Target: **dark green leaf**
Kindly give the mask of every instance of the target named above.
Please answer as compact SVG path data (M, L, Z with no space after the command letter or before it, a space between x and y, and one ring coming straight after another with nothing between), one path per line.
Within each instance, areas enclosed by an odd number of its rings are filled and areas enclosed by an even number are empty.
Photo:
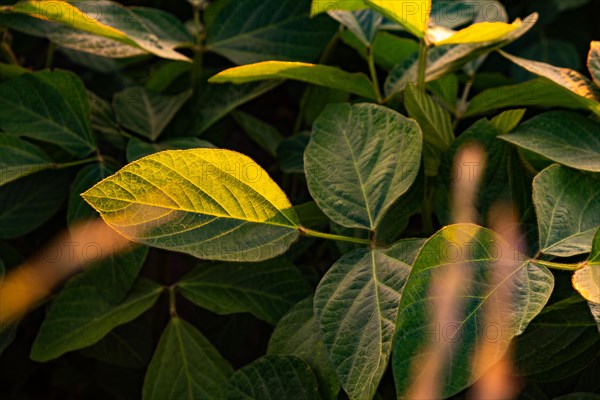
M233 374L233 369L204 336L193 326L177 317L173 317L164 331L148 369L145 380L142 399L146 400L213 399L222 397L226 390L228 378Z
M372 399L380 381L386 369L391 350L399 301L402 290L411 268L401 261L391 258L381 251L358 249L344 256L334 264L321 281L315 295L314 309L323 342L328 351L342 386L352 399Z
M400 63L418 50L418 43L411 39L403 38L388 32L379 31L376 35L372 45L374 57L376 64L387 70L389 70ZM342 41L356 50L363 58L367 59L367 48L356 36L349 31L342 31L341 36Z
M39 227L57 212L67 196L70 182L69 174L62 172L52 172L48 171L24 178L0 188L0 238L15 238L31 232Z
M336 399L340 386L335 370L330 360L319 334L319 328L313 312L313 300L312 296L297 303L278 323L270 339L267 354L272 355L294 355L300 357L308 363L314 372L319 383L319 391L324 399Z
M526 59L543 62L556 67L566 68L574 70L580 70L581 66L580 57L576 47L568 41L549 39L544 39L527 47L518 53L519 57ZM514 79L520 82L536 77L534 75L513 64L511 70L511 74Z
M207 24L207 49L215 52L228 58L238 65L249 64L268 60L297 61L311 62L317 59L319 55L335 31L335 24L326 15L310 19L308 15L309 11L307 3L294 0L278 0L272 1L256 0L228 1L217 15Z
M42 362L54 359L67 352L86 347L96 343L115 327L133 320L152 306L163 289L156 284L146 280L140 280L123 302L117 305L110 304L98 291L94 283L85 275L74 277L55 299L39 331L31 350L31 358L36 361Z
M252 83L243 85L227 84L216 85L203 83L197 87L192 97L184 107L180 113L181 117L175 117L172 131L180 132L184 135L191 136L199 136L214 124L241 105L246 103L267 92L279 85L281 81L266 81L264 82Z
M107 142L121 150L125 149L126 141L125 136L121 134L120 128L116 122L116 118L109 103L89 90L87 93L90 106L91 121L91 125L93 129L97 134L100 140Z
M50 168L53 164L49 157L40 149L36 146L25 141L17 137L10 136L6 134L0 134L0 186L4 185L25 176Z
M198 266L178 283L179 292L195 304L218 314L227 314L249 312L259 318L274 325L296 303L311 293L310 287L298 269L284 258L279 258L260 263L215 264L206 266Z
M225 398L229 400L270 399L303 400L319 400L317 381L308 364L300 358L295 356L269 355L259 359L239 370L232 376L229 382L229 389Z
M546 254L565 257L590 252L594 235L600 226L599 214L600 216L600 183L598 175L588 175L556 164L542 171L533 181L533 195L539 227L540 249Z
M278 158L281 164L281 170L286 173L291 174L304 174L305 170L304 165L304 152L310 140L310 132L300 132L300 133L287 138L281 143L277 150Z
M390 206L403 194L408 190L416 178L420 165L421 141L421 131L415 122L390 109L372 104L361 104L353 106L346 104L328 106L314 124L311 140L305 152L305 167L309 189L313 197L321 209L334 221L346 227L364 228L374 230Z
M266 151L273 156L276 156L277 147L283 140L283 136L279 133L275 127L260 120L247 113L239 111L235 111L232 115L236 121L248 135L253 140L258 144Z
M584 110L591 109L597 105L594 100L587 99L576 94L543 78L537 78L532 80L514 85L495 87L485 90L474 97L469 104L465 116L473 116L488 113L497 109L512 107L524 107L528 106L547 107L558 107Z
M6 82L0 85L0 127L10 133L56 144L73 154L82 157L86 156L95 149L95 141L91 131L89 109L86 92L83 84L76 75L68 72L39 72L25 75Z
M567 166L578 169L596 172L600 172L600 124L573 112L565 111L554 111L538 115L525 123L508 135L503 135L499 138L539 154L547 158Z
M192 95L191 91L186 91L178 95L172 96L149 92L141 87L132 87L120 92L116 94L113 100L113 108L118 122L124 127L153 141L155 141L180 109Z
M440 367L442 371L440 393L441 398L451 397L473 383L481 372L474 369L474 354L489 336L487 329L493 325L503 327L494 331L497 340L487 343L494 346L493 359L498 360L508 348L511 339L523 332L529 323L542 309L550 296L554 283L553 275L546 269L526 261L510 244L490 230L470 224L446 226L426 242L415 262L403 292L399 308L392 363L397 392L401 397L413 382L415 361L427 357L432 348L429 344L441 340L452 341L452 346L445 357L446 363ZM462 308L454 311L452 319L461 322L452 326L448 337L448 326L432 326L431 313L439 307L440 296L432 292L435 281L442 281L451 268L460 268L466 275L457 299ZM492 272L498 269L498 262L502 263L506 276L498 277ZM511 299L510 303L499 303L504 299ZM485 362L492 366L492 358Z
M369 46L373 43L377 33L383 20L382 15L370 9L353 11L355 12L333 10L328 12L329 15L350 30L359 40L364 46Z

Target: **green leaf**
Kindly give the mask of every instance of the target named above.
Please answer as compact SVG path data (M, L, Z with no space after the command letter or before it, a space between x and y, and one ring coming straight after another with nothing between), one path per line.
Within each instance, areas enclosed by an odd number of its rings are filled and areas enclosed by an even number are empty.
M89 110L86 92L82 82L75 74L68 72L41 72L22 75L21 77L8 81L0 85L0 128L7 132L55 144L63 148L73 155L84 157L91 153L95 148L95 141L92 135L89 119Z
M379 31L376 36L372 44L373 52L375 63L386 70L389 70L410 56L418 50L418 43L414 40L400 37L389 32ZM353 48L366 60L367 58L367 48L352 32L345 30L340 33L342 41Z
M487 154L487 159L480 187L475 204L476 209L482 223L487 223L491 208L499 201L511 202L514 208L522 212L530 206L531 200L531 179L522 164L517 151L508 144L498 139L499 132L486 118L476 122L458 137L443 158L439 174L439 178L434 197L435 210L440 222L445 225L452 223L452 217L450 207L450 195L454 180L463 177L472 176L482 168L479 164L468 163L459 166L459 172L455 172L455 156L462 147L471 144L475 144L481 147Z
M319 383L319 391L323 399L336 399L340 388L340 384L337 378L336 373L328 354L320 337L318 325L313 312L313 295L297 303L278 323L270 339L267 354L272 355L295 355L306 361L314 372Z
M515 109L506 111L499 114L490 121L496 130L502 135L508 134L514 130L518 126L525 114L527 110L525 109Z
M225 398L228 400L261 399L319 400L317 381L308 364L300 358L295 356L269 355L259 359L239 370L232 376L229 382L229 389Z
M86 347L96 343L115 327L133 320L154 305L163 288L147 280L140 280L128 296L119 305L114 305L105 300L103 296L98 293L94 282L83 274L72 279L58 295L54 301L39 331L31 350L31 359L40 362L44 362L57 358L67 352Z
M235 120L251 139L259 145L272 156L276 157L277 153L277 148L283 140L283 137L275 127L260 120L247 113L240 111L235 111L232 115Z
M146 400L210 399L222 397L227 387L228 378L233 374L233 369L204 336L192 325L175 316L164 331L158 344L156 351L148 368L145 379L142 398Z
M310 140L310 132L304 131L285 139L278 148L277 152L281 165L281 169L284 173L291 174L304 174L305 169L304 166L304 152Z
M154 34L158 37L162 46L166 45L171 48L175 48L182 44L188 44L193 42L194 38L192 34L180 20L176 16L158 8L144 7L131 7L131 11L137 16L142 18L144 23L150 30Z
M311 293L311 289L299 270L283 257L260 263L254 263L216 264L204 266L198 266L181 280L177 285L181 294L197 305L221 315L236 313L250 312L258 318L274 325L296 303Z
M143 323L137 320L116 328L107 334L102 340L91 346L80 350L79 353L87 357L94 358L105 363L128 368L141 368L146 367L150 359L153 343L153 338L148 333L151 328L149 323Z
M339 22L351 31L364 46L370 46L374 41L383 20L382 15L372 10L362 10L353 12L345 11L328 11L329 16Z
M594 105L590 104L590 110L600 116L600 91L589 79L579 72L565 68L560 68L544 63L514 56L504 52L500 51L503 56L521 67L534 74L547 79L559 86L570 91L578 96L596 103Z
M424 151L424 161L427 176L436 176L438 171L441 155L445 153L454 141L454 136L450 114L437 103L425 92L410 85L405 91L404 103L410 117L414 119L418 122L423 134L424 147L433 148L428 151ZM434 156L432 160L430 156Z
M571 42L562 40L548 39L544 39L533 43L522 50L517 54L521 58L543 62L557 67L568 68L574 70L581 70L581 65L579 51ZM513 78L520 82L537 77L526 70L515 64L510 65L510 73Z
M578 362L585 358L586 353L595 357L598 340L598 332L594 321L585 302L579 295L556 302L545 308L531 323L522 335L516 338L514 342L515 346L514 359L519 375L526 376L531 380L542 381L547 381L556 379L561 380L580 371L585 368L587 364L572 366L573 361Z
M126 152L128 161L132 162L144 157L150 155L167 150L185 150L197 148L216 148L211 142L193 137L181 137L177 138L169 139L156 143L148 143L136 138L133 138L128 141Z
M525 123L508 135L503 135L499 137L520 147L534 152L554 161L573 168L600 173L600 127L597 123L574 112L564 111L553 111L536 116Z
M4 185L20 178L53 167L52 161L40 148L17 137L13 137L6 134L0 134L0 186Z
M7 185L0 187L0 238L6 239L20 237L40 227L58 211L66 198L71 180L69 174L62 172L51 172L47 171L20 179Z
M436 46L455 44L466 44L492 42L502 39L512 32L519 28L523 22L518 18L514 23L510 24L502 22L482 22L473 24L457 32L456 32L445 38L432 41Z
M544 170L533 181L533 197L538 219L540 244L541 251L546 254L564 257L590 252L593 237L600 226L597 216L600 215L600 184L596 175L589 175L557 165L553 165Z
M273 79L292 79L344 91L362 96L372 100L377 99L371 83L367 76L361 73L350 73L331 66L302 63L296 62L269 61L256 64L246 65L229 69L221 72L208 80L212 83L221 83L230 82L238 84Z
M215 85L204 83L197 86L192 97L179 113L181 117L176 117L174 120L172 131L177 132L182 132L188 136L199 136L218 121L234 110L238 107L264 94L279 85L282 81L267 81L263 82L253 83L242 85L229 84L219 85Z
M413 381L415 361L429 355L430 340L452 340L452 346L446 357L447 362L441 367L440 398L447 398L459 392L473 383L481 372L474 369L474 354L486 340L488 327L494 324L503 327L493 332L499 336L494 342L494 359L499 359L508 348L512 338L522 333L530 322L543 308L551 294L554 283L553 276L546 268L537 266L527 261L523 262L524 257L515 251L511 254L501 254L512 249L511 244L490 230L470 224L446 226L426 242L415 262L403 292L400 302L393 353L392 363L397 392L401 397ZM434 277L441 279L452 268L457 268L462 265L470 271L467 282L461 285L465 292L457 295L461 310L452 310L457 313L455 320L460 322L450 328L451 337L447 337L447 327L433 326L430 313L439 306L440 298L431 293ZM499 261L508 275L499 281L491 281L492 272L498 268ZM505 298L512 299L510 303L498 303Z
M600 230L598 230L595 235L592 244L592 248L590 256L588 260L590 264L596 265L600 265Z
M328 17L324 16L309 19L307 3L294 0L282 0L274 2L267 2L260 0L228 1L213 19L207 22L207 39L206 44L207 50L215 52L229 59L239 65L255 63L270 60L295 61L311 62L316 60L334 33L336 26Z
M27 69L18 65L10 64L6 64L0 63L0 82L16 78L24 74L31 72Z
M497 40L486 42L453 45L436 47L432 49L428 52L428 56L426 72L426 82L434 81L452 72L461 68L469 62L477 59L483 55L507 45L522 36L530 30L538 19L538 15L534 13L523 20L522 25L501 38ZM390 72L385 85L385 93L389 97L403 90L407 84L416 82L418 77L418 61L416 54L413 58L405 61L399 64Z
M426 239L417 238L415 239L403 239L397 242L385 250L385 254L390 257L408 265L411 266L413 265L421 249L425 243Z
M0 327L0 356L8 346L12 343L16 336L17 329L16 325L10 325L2 324ZM0 284L4 278L4 276L6 271L4 262L0 258ZM339 389L339 383L338 386Z
M372 399L387 367L387 363L390 356L400 296L410 270L409 266L388 256L380 251L364 249L359 249L345 255L333 265L320 282L315 295L314 309L323 342L329 354L343 388L352 399Z
M555 84L544 78L537 78L532 80L514 85L502 86L492 88L485 90L473 97L464 115L465 117L469 117L494 111L501 108L512 107L534 106L541 107L558 107L574 109L585 109L593 110L597 103L593 100L587 99L577 95L569 90Z
M157 139L175 115L190 97L192 93L191 91L186 91L174 96L158 94L150 92L141 87L133 87L124 90L116 94L113 100L113 107L118 123L122 126L153 141Z
M77 50L90 52L99 55L117 58L149 53L168 59L190 61L187 57L177 52L174 48L178 43L174 43L170 40L161 40L161 32L153 31L158 27L168 30L172 25L156 19L154 14L147 19L126 8L119 4L109 1L96 1L93 8L85 1L66 2L62 1L47 1L43 0L35 1L24 0L11 7L5 8L5 12L21 14L42 20L37 29L33 27L34 34L46 36L52 41L63 46ZM20 24L28 24L23 20ZM32 28L25 28L26 32ZM140 15L145 13L140 10Z
M432 7L431 0L416 2L412 0L364 0L367 5L384 15L386 17L396 22L405 28L412 34L420 38L424 37L427 30L428 23Z
M587 65L594 82L600 88L600 41L592 41L590 51L588 57Z
M596 393L575 392L570 394L554 398L554 400L600 400L600 396Z
M321 209L334 221L346 227L364 228L374 230L389 207L410 188L416 177L420 166L421 140L421 131L415 122L388 108L371 104L361 104L353 106L346 104L328 105L314 125L311 140L305 152L305 166L308 185L311 194Z
M363 0L312 0L311 9L311 16L317 15L321 13L333 11L354 11L364 9L368 7Z
M88 90L87 94L90 107L91 125L98 138L99 141L107 142L120 150L124 150L126 143L125 135L122 135L121 130L117 122L111 107L109 103L92 92Z
M573 286L585 299L592 303L600 304L600 265L589 264L575 272L573 276Z
M160 152L141 159L125 167L114 175L104 180L82 195L101 215L108 224L123 235L137 242L164 249L189 254L201 258L228 261L261 261L282 254L298 237L298 220L292 206L284 193L260 166L248 157L232 151L216 149L196 149Z
M169 61L160 65L156 70L152 71L144 87L149 91L157 93L162 93L167 89L179 78L183 75L189 73L192 66L190 63L178 61Z

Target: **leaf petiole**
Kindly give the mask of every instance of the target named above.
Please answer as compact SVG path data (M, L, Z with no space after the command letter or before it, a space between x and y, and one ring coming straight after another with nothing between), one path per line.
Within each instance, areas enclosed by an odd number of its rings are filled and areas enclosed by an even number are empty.
M84 159L71 162L63 163L58 163L54 164L53 169L58 169L56 170L64 169L76 166L87 164L93 162L101 162L101 160L97 155L96 157L92 157Z
M364 239L332 234L325 233L312 230L306 228L301 226L298 229L301 235L311 237L320 238L337 241L341 241L359 244L371 245L371 239Z
M375 66L373 46L371 45L367 47L368 62L371 79L372 85L379 104L381 104L384 102L379 85L376 68Z
M587 262L583 262L572 264L559 263L541 260L535 260L530 260L530 261L548 268L553 269L569 271L575 271L585 267L587 264Z

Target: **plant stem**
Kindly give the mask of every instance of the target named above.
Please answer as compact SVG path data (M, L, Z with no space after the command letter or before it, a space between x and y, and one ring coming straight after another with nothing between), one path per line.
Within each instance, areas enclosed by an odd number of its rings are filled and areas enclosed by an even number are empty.
M426 72L428 56L428 46L425 40L421 38L419 48L418 71L418 76L417 85L419 89L423 91L425 90L426 76Z
M53 169L59 170L81 165L87 164L93 162L101 162L101 159L98 157L91 157L89 158L75 161L66 163L60 163L54 164Z
M169 292L169 312L171 317L177 317L176 302L175 286L174 285L167 288Z
M371 77L372 85L379 104L382 104L384 100L383 99L380 89L377 74L374 58L374 53L373 48L371 45L367 47L367 54L369 69Z
M194 53L195 53L192 67L191 84L193 90L197 82L202 69L203 59L203 39L201 23L201 5L193 5L194 30L195 44L194 49Z
M2 29L0 33L2 36L0 44L0 52L2 52L9 63L15 65L20 65L17 58L10 45L9 40L10 42L8 30Z
M362 239L339 235L324 233L308 229L303 227L299 227L299 231L301 235L311 237L320 238L337 241L342 241L347 242L367 245L371 245L371 241L368 239Z
M49 43L46 55L45 64L45 68L48 69L52 69L52 68L56 46L53 42L49 42Z
M574 264L568 264L558 263L547 261L533 259L529 261L553 269L568 271L575 271L585 267L587 264L587 262L576 263Z
M469 73L461 98L456 107L455 112L455 117L454 128L456 128L461 119L463 115L466 111L468 106L468 101L469 95L474 83L475 75Z

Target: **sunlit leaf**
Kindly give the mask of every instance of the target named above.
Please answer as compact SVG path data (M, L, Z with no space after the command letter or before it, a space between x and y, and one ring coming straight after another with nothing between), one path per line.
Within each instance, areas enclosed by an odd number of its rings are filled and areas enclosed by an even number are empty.
M600 41L592 41L590 51L588 57L588 67L594 81L597 86L600 87Z
M540 247L541 251L546 254L565 257L590 252L592 245L592 240L600 225L598 217L600 213L600 187L598 174L588 175L562 166L554 165L544 170L533 181L533 197L538 219Z
M285 251L298 237L298 220L292 206L283 192L260 166L248 157L232 151L215 149L195 149L156 153L130 164L92 188L82 195L102 216L111 227L132 240L151 246L190 254L200 258L230 261L258 261L274 257Z
M544 63L517 57L501 51L500 53L506 58L530 72L536 75L540 76L549 80L555 84L572 92L578 96L595 102L596 106L590 109L598 115L600 115L600 91L589 79L579 72L565 68L560 68Z
M516 109L514 110L509 110L501 113L495 117L490 121L496 130L501 134L507 134L511 132L518 126L525 114L527 110L525 109Z
M444 227L426 242L415 262L401 297L394 343L392 363L397 392L401 397L415 380L415 363L429 356L434 349L430 346L442 340L452 342L445 357L446 363L441 367L440 386L440 398L450 397L472 384L484 370L476 365L474 358L477 351L484 343L493 344L494 349L483 365L491 366L495 360L499 360L508 348L513 337L522 333L530 322L542 309L550 297L554 283L553 275L545 268L530 263L500 236L489 230L475 225L461 224ZM432 314L440 305L440 296L432 292L435 282L442 282L451 269L462 267L466 274L457 301L461 308L453 311L457 314L449 326L437 326L432 323ZM499 261L507 274L504 279L494 281L492 272L499 269ZM502 327L493 331L494 341L488 340L491 326ZM493 309L493 314L483 315Z
M522 22L520 19L511 24L508 24L500 22L483 22L474 24L453 34L448 37L434 42L436 46L455 44L465 44L485 42L492 42L501 39L521 26Z
M369 46L373 43L381 25L383 19L382 15L372 10L362 10L353 12L345 11L329 11L328 14L347 28L356 36L363 45Z
M410 33L422 39L425 35L432 7L431 0L427 0L416 2L412 0L364 0L368 5L388 18L405 27Z
M237 84L273 79L292 79L353 93L374 100L376 96L370 81L367 76L361 73L350 73L331 66L293 62L268 61L261 63L241 66L223 71L209 79L209 82L216 83L232 82Z

